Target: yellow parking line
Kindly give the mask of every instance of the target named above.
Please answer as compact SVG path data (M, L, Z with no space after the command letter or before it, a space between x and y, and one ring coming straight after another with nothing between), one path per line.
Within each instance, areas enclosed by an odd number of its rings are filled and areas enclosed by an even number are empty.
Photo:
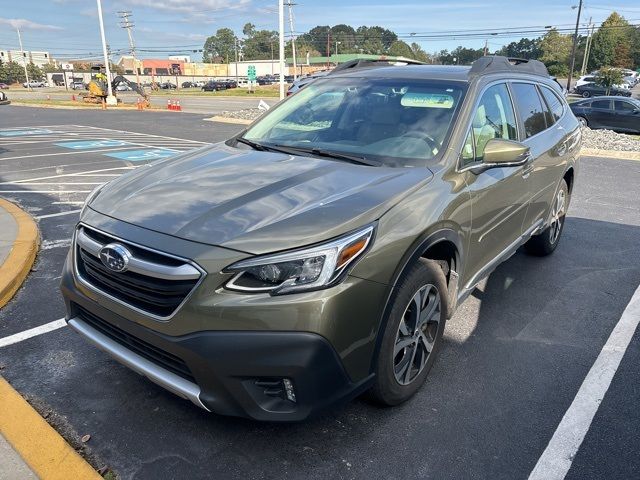
M0 308L4 306L10 300L21 285L29 272L35 260L39 242L39 232L36 224L29 214L25 212L12 203L0 198L0 209L4 209L14 217L18 227L17 237L9 254L5 260L0 266Z
M44 480L64 480L73 479L86 480L102 478L7 382L0 376L0 432L38 477Z

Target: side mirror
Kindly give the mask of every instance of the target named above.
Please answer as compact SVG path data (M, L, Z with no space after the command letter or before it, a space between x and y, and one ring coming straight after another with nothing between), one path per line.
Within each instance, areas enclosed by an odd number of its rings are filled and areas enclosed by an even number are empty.
M516 141L498 138L489 140L485 146L484 152L483 163L470 170L474 173L478 174L492 168L511 167L524 165L530 159L530 148L522 143Z

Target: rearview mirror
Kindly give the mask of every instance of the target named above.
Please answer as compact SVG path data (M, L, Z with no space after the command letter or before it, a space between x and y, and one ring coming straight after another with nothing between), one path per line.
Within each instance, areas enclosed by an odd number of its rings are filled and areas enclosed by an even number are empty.
M485 146L483 159L483 163L472 169L473 173L478 174L489 169L495 168L520 166L526 163L530 157L530 148L526 145L520 142L506 139L497 138L495 139L490 139Z

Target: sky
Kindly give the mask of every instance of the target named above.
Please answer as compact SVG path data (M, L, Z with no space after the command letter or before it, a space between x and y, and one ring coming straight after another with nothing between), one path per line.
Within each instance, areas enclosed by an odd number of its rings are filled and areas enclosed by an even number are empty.
M429 0L402 0L397 3L387 0L294 0L294 31L299 35L318 25L333 25L344 23L354 26L379 25L394 31L405 41L417 41L428 53L461 46L481 49L487 40L491 52L524 35L494 36L482 32L475 37L453 36L453 31L522 29L527 26L543 30L547 25L569 30L575 26L577 0L544 0L528 1L506 0L455 0L448 2ZM277 0L102 0L107 42L116 54L129 50L127 32L119 26L118 11L132 11L133 33L140 57L163 58L171 54L191 54L193 60L199 60L201 54L189 52L202 48L205 39L219 28L230 27L240 36L244 23L251 22L259 29L278 29ZM54 58L62 60L97 57L101 50L96 0L36 0L16 1L2 0L0 11L0 50L19 48L15 26L20 27L25 50L49 50ZM640 4L635 0L615 0L609 5L606 0L585 1L581 22L585 26L591 16L597 25L615 10L634 24L640 24ZM439 33L445 34L447 38L432 38Z

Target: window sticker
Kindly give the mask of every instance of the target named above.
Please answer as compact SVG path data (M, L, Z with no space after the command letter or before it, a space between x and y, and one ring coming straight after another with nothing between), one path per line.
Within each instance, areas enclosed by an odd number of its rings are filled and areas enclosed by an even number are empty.
M452 95L433 93L420 93L408 92L401 98L401 105L405 107L437 108L446 109L451 109L454 105L454 99Z

